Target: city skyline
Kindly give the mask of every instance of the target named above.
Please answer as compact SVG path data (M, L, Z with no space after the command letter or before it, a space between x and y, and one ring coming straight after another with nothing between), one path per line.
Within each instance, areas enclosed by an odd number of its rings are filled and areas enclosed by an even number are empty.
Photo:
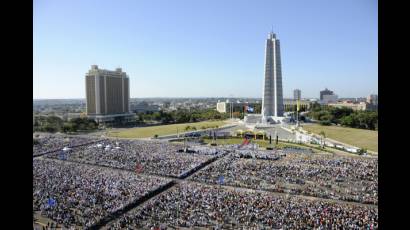
M92 1L36 1L34 5L33 44L33 99L52 99L85 98L85 90L83 84L83 77L91 64L99 65L107 69L124 68L131 79L130 98L169 97L242 97L261 98L264 58L264 47L263 40L271 27L282 40L283 72L283 92L285 98L292 98L294 88L301 89L305 98L319 98L319 91L327 87L341 97L365 97L371 94L378 94L377 71L377 1L337 1L330 3L323 1L315 1L308 4L301 1L292 1L288 3L284 1L260 1L250 4L243 1L206 2L201 1L195 2L177 1L170 3L164 1L140 2L124 1L122 5L112 1L99 3ZM100 13L105 16L94 20Z

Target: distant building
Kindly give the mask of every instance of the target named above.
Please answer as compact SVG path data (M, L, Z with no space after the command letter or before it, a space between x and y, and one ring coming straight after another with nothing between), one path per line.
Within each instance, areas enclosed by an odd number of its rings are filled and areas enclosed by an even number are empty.
M324 90L320 91L320 100L324 100L324 96L327 95L334 95L333 91L327 89L327 88Z
M151 104L151 105L144 101L136 104L132 104L130 107L132 111L136 113L145 112L155 112L160 110L160 106L159 105L155 105Z
M84 116L84 114L82 113L65 113L62 118L65 121L69 121L76 118L83 118Z
M87 116L93 119L97 122L112 122L118 120L126 120L134 115L129 113L129 79L127 75L121 68L117 68L115 71L111 71L103 69L99 69L97 65L92 65L91 69L88 72L85 77L86 89L86 108Z
M323 95L323 96L321 100L321 103L324 104L334 103L338 101L338 96L334 94L328 95L330 94L327 94Z
M340 108L345 107L353 109L355 111L364 111L369 109L368 106L369 105L365 102L353 103L355 102L349 101L342 101L344 102L336 103L329 103L328 106Z
M295 111L296 109L297 101L293 99L284 99L284 111ZM309 109L310 107L311 102L308 100L301 100L299 101L300 105L300 111L305 111Z
M299 89L295 89L293 92L294 96L294 100L301 100L301 90Z
M318 99L316 98L311 98L307 100L312 103L318 102Z
M227 111L227 104L229 103L225 102L218 102L217 104L217 108L216 108L218 112L222 113L226 113Z
M378 104L378 95L374 94L370 95L367 97L367 103L371 104L372 105L377 106Z

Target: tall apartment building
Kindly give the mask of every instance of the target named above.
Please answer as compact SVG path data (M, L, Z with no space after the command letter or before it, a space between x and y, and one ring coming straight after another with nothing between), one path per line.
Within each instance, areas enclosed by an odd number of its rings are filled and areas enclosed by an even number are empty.
M113 121L117 117L130 116L129 109L129 79L127 75L121 68L117 68L115 71L111 71L103 69L99 69L97 65L92 65L85 77L86 91L86 106L87 116L94 119L98 122Z
M293 93L294 93L294 100L301 100L301 90L299 89L295 89Z

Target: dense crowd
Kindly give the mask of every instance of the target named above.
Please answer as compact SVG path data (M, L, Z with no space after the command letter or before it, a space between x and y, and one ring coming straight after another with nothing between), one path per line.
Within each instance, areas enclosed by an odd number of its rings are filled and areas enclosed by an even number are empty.
M65 147L70 148L83 145L97 141L97 139L84 137L73 137L61 134L60 135L56 134L51 135L49 134L33 134L33 156L35 156L43 154L57 151L61 151Z
M305 199L294 196L285 196L275 195L265 192L244 191L237 189L187 183L183 182L170 190L149 201L142 206L126 214L110 225L108 229L127 229L184 228L203 227L216 229L220 228L227 229L303 229L378 229L378 211L376 207L318 200Z
M136 171L140 173L178 177L186 173L201 164L212 158L215 150L210 148L206 153L204 148L197 154L192 154L178 151L183 149L183 145L171 144L167 142L153 141L141 141L111 140L106 140L96 144L80 147L66 154L58 152L47 156L51 158L61 158L64 154L63 158L71 161L94 164L122 169Z
M82 165L69 162L46 159L39 159L37 158L33 160L33 210L37 211L41 211L41 215L45 216L57 222L66 226L90 226L108 214L113 212L123 207L130 202L166 184L171 180L157 177L137 175L131 172L87 165Z
M207 183L218 183L219 176L224 176L224 183L228 185L279 192L304 195L364 203L374 204L378 204L378 163L377 159L371 159L360 157L344 157L320 154L287 154L279 160L271 161L252 159L242 159L235 157L238 154L234 154L218 161L192 176L191 179L197 181Z
M193 145L187 148L190 150L195 154L210 155L216 155L226 153L224 152L227 152L220 148L211 147L207 146Z
M145 229L162 227L175 228L183 227L188 228L199 227L233 229L241 228L268 229L378 229L377 203L378 195L378 159L365 157L347 157L329 154L314 154L304 149L258 150L254 145L213 147L197 145L172 144L165 141L107 140L59 135L32 135L37 142L33 147L33 155L47 152L51 153L33 159L33 209L41 214L65 226L89 227L108 215L120 209L131 202L152 192L171 181L154 175L177 177L181 178L205 163L215 159L219 159L193 174L187 181L178 180L179 184L116 219L111 225L110 229ZM343 201L354 201L362 204L350 204ZM237 188L221 186L217 184L231 185ZM282 193L281 195L269 193L269 191ZM303 198L293 194L311 196ZM63 147L75 147L64 151ZM326 201L319 198L331 199Z
M235 150L232 155L238 158L251 158L269 160L278 160L281 156L279 152L270 150L269 151L259 150L250 150L246 149L244 150L240 149L242 150Z

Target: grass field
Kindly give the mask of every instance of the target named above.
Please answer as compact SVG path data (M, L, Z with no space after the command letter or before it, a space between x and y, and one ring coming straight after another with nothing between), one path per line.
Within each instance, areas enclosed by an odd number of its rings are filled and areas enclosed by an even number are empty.
M131 128L117 131L108 131L108 135L112 137L127 138L145 138L152 137L155 135L161 136L165 135L176 134L178 129L178 133L186 132L185 127L189 125L189 126L194 127L198 130L205 128L211 128L216 126L220 127L228 123L224 121L202 121L204 122L188 123L176 124L166 125L162 125L146 127Z
M328 138L348 144L362 148L365 148L372 151L378 152L378 131L360 129L343 127L335 126L323 126L314 124L312 125L306 125L302 128L313 133L318 134L323 130Z

